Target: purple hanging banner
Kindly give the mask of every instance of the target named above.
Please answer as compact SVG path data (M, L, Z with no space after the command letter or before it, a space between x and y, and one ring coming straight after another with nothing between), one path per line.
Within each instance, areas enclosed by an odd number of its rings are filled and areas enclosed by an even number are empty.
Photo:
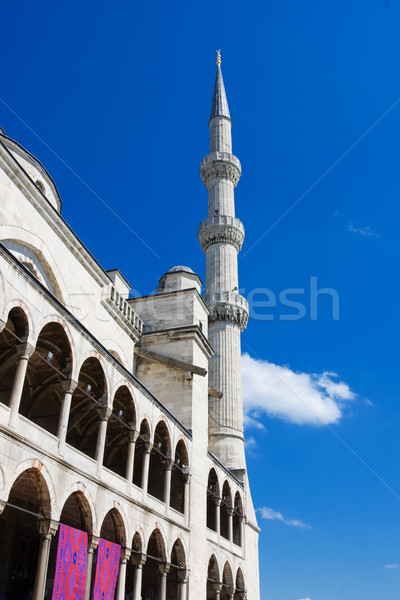
M87 548L87 533L77 529L61 524L59 525L59 535L56 564L56 568L52 598L52 600L84 600L86 580Z
M119 568L121 546L117 544L112 543L100 538L97 551L97 560L96 575L93 596L93 600L114 600L115 589Z

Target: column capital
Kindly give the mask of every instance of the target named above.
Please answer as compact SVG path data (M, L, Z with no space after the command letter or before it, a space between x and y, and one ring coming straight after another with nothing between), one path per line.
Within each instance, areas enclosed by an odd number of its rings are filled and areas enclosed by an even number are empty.
M137 552L136 552L132 550L131 558L132 564L138 568L142 568L146 561L147 557L147 555L143 553Z
M235 512L233 507L229 507L229 506L226 508L228 516L231 517L232 517L234 512Z
M178 581L180 583L186 584L187 582L189 572L188 569L184 568L182 568L177 571Z
M171 566L170 563L165 562L158 565L159 569L160 572L163 577L166 577L168 574Z
M153 443L149 441L145 441L144 444L145 444L144 448L144 452L150 454L153 448Z
M132 423L128 423L129 427L130 427L128 431L129 441L132 443L136 443L137 440L140 432L138 430L134 429L134 424Z
M131 557L132 550L130 548L126 547L122 547L121 550L120 558L120 562L128 562Z
M220 506L222 502L222 498L220 497L214 497L213 499L216 506Z
M99 415L99 419L102 421L108 421L108 420L112 413L112 409L107 406L103 406L98 408L97 409Z
M95 549L97 549L100 537L94 535L91 533L89 533L88 536L88 551L90 552L94 552Z
M222 589L222 584L221 582L217 582L212 584L213 589L216 593L220 593Z
M35 351L35 347L30 344L31 343L25 342L23 342L16 345L16 349L18 354L18 358L21 359L29 359Z
M174 464L174 459L171 458L167 458L162 461L167 470L172 470L173 467L175 463Z
M61 386L64 392L65 393L69 393L67 392L73 393L75 390L78 384L77 382L71 379L67 379L61 382Z
M53 537L57 532L59 526L59 522L50 519L48 520L39 520L37 524L41 537L44 538Z

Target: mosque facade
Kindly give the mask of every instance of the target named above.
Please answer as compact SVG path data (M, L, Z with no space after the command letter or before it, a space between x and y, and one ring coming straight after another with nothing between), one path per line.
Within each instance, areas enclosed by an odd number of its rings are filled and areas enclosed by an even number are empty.
M234 190L242 173L239 160L232 154L231 122L219 58L210 117L210 150L199 169L208 194L207 218L199 226L198 238L206 257L206 284L187 266L175 266L160 279L157 294L130 298L130 285L119 270L105 271L61 217L61 200L54 182L39 161L0 130L0 599L161 600L259 600L258 528L247 475L244 449L240 354L240 336L248 321L247 301L239 294L237 259L244 237L244 227L235 214Z

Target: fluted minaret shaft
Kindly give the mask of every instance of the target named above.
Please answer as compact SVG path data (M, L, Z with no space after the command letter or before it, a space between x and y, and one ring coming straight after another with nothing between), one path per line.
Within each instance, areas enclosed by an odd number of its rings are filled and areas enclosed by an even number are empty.
M231 122L220 65L218 64L209 124L210 132L210 154L202 160L200 169L201 177L208 191L208 217L199 226L199 240L206 255L206 284L205 301L210 311L209 324L209 340L215 352L209 363L209 386L223 394L221 399L210 396L209 403L209 449L230 469L245 469L243 429L243 411L242 407L240 334L247 324L248 314L247 302L239 293L237 256L244 239L244 229L242 223L235 216L234 190L240 178L241 172L240 162L232 153Z

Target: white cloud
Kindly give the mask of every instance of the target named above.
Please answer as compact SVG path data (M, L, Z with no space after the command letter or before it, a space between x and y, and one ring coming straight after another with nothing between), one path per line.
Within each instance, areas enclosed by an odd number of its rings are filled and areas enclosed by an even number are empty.
M298 519L288 519L284 517L281 513L271 508L265 506L260 508L256 509L259 514L260 514L261 518L268 520L277 520L291 526L308 529L311 529L311 526Z
M366 226L362 227L356 226L351 223L350 222L347 226L348 231L358 234L365 237L371 237L376 239L380 239L380 234L375 233L370 226Z
M250 437L245 439L245 450L248 455L253 456L254 456L255 452L254 452L258 445L254 437L250 435Z
M308 596L307 598L299 599L300 600L311 600Z
M384 568L388 570L394 570L399 569L399 565L395 563L389 563L391 564L386 564Z
M305 424L320 425L336 423L341 419L346 403L354 399L355 395L347 384L339 380L337 374L330 372L325 372L321 374L310 374L302 372L295 372L287 366L281 366L265 361L252 358L246 352L242 357L243 399L246 418L244 423L250 428L258 413L263 412L269 416L283 419L298 424Z

